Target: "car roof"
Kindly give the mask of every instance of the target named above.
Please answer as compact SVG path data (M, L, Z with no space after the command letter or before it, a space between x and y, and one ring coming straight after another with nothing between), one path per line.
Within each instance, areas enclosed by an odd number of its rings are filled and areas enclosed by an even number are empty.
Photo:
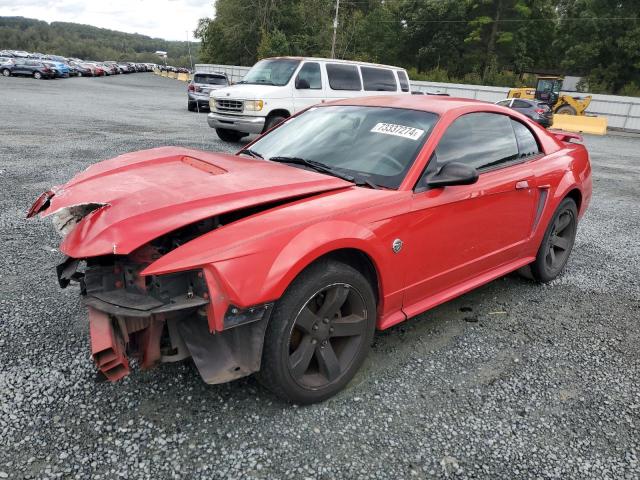
M471 107L476 106L493 106L492 103L472 99L443 96L408 95L403 95L371 96L370 97L350 98L331 102L330 105L370 106L400 108L418 110L439 114L443 114L454 109Z
M320 61L332 63L353 64L362 66L366 66L386 68L398 70L405 70L404 68L396 66L391 65L381 64L366 62L351 60L333 59L317 57L310 57L288 56L282 56L280 57L274 57L264 58L263 60L285 59L289 59L305 61Z

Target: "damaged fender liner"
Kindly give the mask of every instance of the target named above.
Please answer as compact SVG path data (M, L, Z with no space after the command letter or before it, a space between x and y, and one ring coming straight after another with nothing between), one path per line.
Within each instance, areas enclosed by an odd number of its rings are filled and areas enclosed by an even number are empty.
M223 383L249 375L260 370L264 337L272 309L270 304L264 310L265 314L259 320L233 327L216 334L209 332L207 318L198 307L203 299L191 298L172 305L165 305L144 311L114 305L94 297L87 297L84 302L89 308L89 317L93 358L100 371L111 381L116 381L128 375L130 371L127 353L138 357L143 369L150 368L159 362L170 362L184 359L191 356L203 380L209 384ZM166 324L170 346L168 355L162 352L163 345L161 339Z

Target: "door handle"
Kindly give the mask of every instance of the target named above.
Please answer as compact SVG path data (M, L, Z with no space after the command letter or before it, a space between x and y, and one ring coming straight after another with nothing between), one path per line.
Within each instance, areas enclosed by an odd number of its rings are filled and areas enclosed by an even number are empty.
M515 185L515 189L518 190L525 189L529 188L529 184L527 180L520 180L522 181L518 181Z

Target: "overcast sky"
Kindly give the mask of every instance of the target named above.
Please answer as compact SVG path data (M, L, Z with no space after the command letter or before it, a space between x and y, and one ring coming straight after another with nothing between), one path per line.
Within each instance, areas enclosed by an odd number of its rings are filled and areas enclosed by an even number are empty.
M43 20L48 22L57 21L73 22L132 33L137 33L172 40L186 40L188 29L190 39L193 40L193 31L196 27L199 18L214 16L213 0L0 0L0 16L21 16Z

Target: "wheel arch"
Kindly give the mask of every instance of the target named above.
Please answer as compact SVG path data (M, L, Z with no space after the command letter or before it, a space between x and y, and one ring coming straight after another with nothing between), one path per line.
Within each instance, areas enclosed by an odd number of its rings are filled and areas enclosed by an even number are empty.
M276 108L268 113L266 119L273 118L271 117L278 116L283 116L287 118L291 116L291 113L287 110L283 108Z

